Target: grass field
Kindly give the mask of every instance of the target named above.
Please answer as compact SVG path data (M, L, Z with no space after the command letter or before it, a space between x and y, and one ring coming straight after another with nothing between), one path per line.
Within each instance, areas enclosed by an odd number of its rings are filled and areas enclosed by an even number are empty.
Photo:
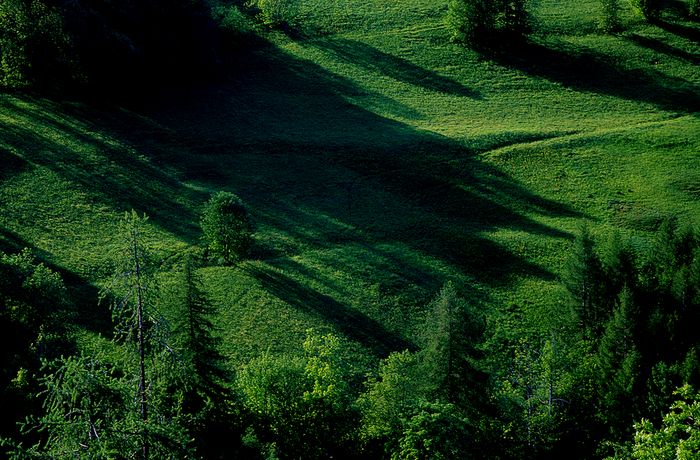
M454 280L463 296L479 308L497 310L515 303L534 312L544 328L562 309L562 289L558 282L572 239L584 221L597 236L619 231L640 241L666 217L675 215L700 224L700 26L669 12L659 25L647 25L625 9L623 33L609 37L597 31L599 13L596 1L567 2L540 0L536 10L539 22L531 43L510 54L481 55L451 43L444 22L446 5L427 0L301 0L295 36L268 33L265 44L239 55L236 72L205 88L164 91L132 109L116 109L12 95L0 97L0 249L29 246L40 259L64 271L89 318L97 314L95 286L108 275L118 218L132 208L149 215L154 251L164 258L199 242L198 213L211 191L232 190L246 201L258 226L253 258L233 268L210 267L200 270L220 314L217 320L228 354L236 365L263 351L298 352L307 328L339 333L360 363L415 345L426 305L446 280Z

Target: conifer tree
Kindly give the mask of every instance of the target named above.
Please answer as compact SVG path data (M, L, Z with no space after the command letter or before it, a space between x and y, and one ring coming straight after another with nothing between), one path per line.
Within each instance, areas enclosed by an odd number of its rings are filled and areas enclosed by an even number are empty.
M184 431L179 429L174 432L163 423L167 420L175 428L183 417L180 402L182 389L174 382L183 378L169 351L169 330L157 310L158 287L155 276L155 264L149 250L145 233L147 216L141 217L133 210L120 221L121 237L119 251L114 255L115 271L111 284L101 295L111 297L113 314L116 325L115 340L131 349L136 356L134 369L127 374L135 376L137 391L138 411L140 422L140 458L147 460L152 454L157 457L170 448L174 452L189 443L182 438Z
M117 268L113 281L118 293L113 307L113 313L118 323L118 330L123 333L128 341L133 341L136 347L138 355L138 391L139 409L142 425L142 436L141 455L144 460L149 459L149 445L147 425L148 421L148 405L146 367L146 350L147 342L146 335L152 318L145 313L146 298L152 286L152 279L148 270L149 260L142 233L146 217L141 218L133 209L130 213L126 213L124 218L121 222L122 229L122 255L116 259Z
M603 282L603 274L601 261L595 251L595 243L587 227L582 227L580 233L576 238L567 264L565 268L564 283L571 296L574 310L581 326L593 336L598 337L609 314L605 309Z
M638 349L638 338L634 331L638 328L639 317L637 307L629 290L625 289L620 295L619 303L610 319L607 323L598 349L597 358L599 373L599 395L602 406L602 411L601 415L604 421L612 426L618 426L622 423L628 422L635 409L635 389L639 382L639 369L642 358Z
M197 274L193 257L188 255L183 264L176 283L166 300L177 314L174 324L174 332L177 342L177 352L185 371L184 410L191 416L191 429L199 453L215 455L214 451L219 443L216 437L225 436L237 428L229 418L233 396L227 386L231 379L225 365L225 359L219 350L220 341L215 335L215 328L211 319L215 309L205 295L200 278Z
M447 282L431 304L424 332L425 345L421 353L421 361L425 369L425 375L432 378L433 393L443 401L455 404L464 409L469 407L479 399L474 396L480 392L479 385L485 381L482 372L476 369L476 362L480 354L477 348L484 330L483 320L480 315L470 309L464 300L459 297L453 283Z
M120 222L121 238L118 252L114 255L115 273L111 283L101 294L112 299L112 309L116 327L112 353L108 359L105 355L62 358L48 363L44 379L44 414L36 419L29 419L25 427L42 435L38 443L28 448L14 442L12 454L15 458L92 458L99 459L122 458L186 458L190 455L189 438L180 404L182 397L177 383L182 380L181 372L165 351L166 335L158 321L153 304L155 284L143 232L145 219L132 211Z

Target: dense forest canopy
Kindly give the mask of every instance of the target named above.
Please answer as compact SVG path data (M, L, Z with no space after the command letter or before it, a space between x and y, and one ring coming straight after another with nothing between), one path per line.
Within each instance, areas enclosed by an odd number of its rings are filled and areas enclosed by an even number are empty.
M700 456L700 335L700 161L699 1L587 0L581 3L515 0L398 0L259 0L250 2L202 0L0 0L0 237L0 329L6 338L0 375L0 450L10 458L379 458L402 459L526 458L691 459Z

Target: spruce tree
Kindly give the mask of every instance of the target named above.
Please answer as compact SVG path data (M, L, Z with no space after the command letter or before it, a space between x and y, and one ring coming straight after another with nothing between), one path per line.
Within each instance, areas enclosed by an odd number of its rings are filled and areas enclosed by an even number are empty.
M211 319L215 313L215 309L205 295L200 278L197 274L195 262L192 256L187 256L177 277L177 282L166 300L177 314L174 323L174 333L177 340L177 353L185 370L185 388L183 398L184 411L191 416L191 429L198 452L210 456L218 455L217 449L223 445L218 437L226 437L238 428L230 419L232 395L228 387L231 377L226 368L225 359L219 350L220 340L215 335L215 328ZM229 454L231 446L226 444Z
M635 414L636 395L635 390L639 384L641 357L638 347L638 336L634 333L638 328L639 318L638 309L630 291L626 289L620 294L619 303L612 316L606 325L602 336L597 354L599 393L602 420L611 426L620 428L621 424L628 423L631 416Z
M483 390L479 388L485 380L483 373L477 369L477 363L480 353L477 349L484 330L483 318L470 308L462 298L460 298L453 283L447 282L431 304L423 335L425 344L420 355L425 374L432 378L433 392L441 401L454 404L466 410L479 399L475 396Z
M581 326L594 337L598 337L609 315L605 308L603 271L601 262L595 251L595 243L587 227L582 227L580 234L576 237L569 259L565 268L564 279L564 284L569 292L573 307Z

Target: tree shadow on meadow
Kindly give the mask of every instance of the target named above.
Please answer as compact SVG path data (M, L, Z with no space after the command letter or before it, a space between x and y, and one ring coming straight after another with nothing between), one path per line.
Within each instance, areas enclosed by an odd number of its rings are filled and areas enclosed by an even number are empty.
M669 45L661 40L653 38L641 36L637 34L629 34L625 38L641 47L647 48L657 53L661 53L681 59L691 64L696 66L700 65L700 54L691 52Z
M537 196L503 172L477 159L475 153L449 139L380 116L350 102L365 91L344 77L271 46L247 58L248 67L226 84L200 91L147 112L156 122L197 142L190 151L198 167L194 168L180 162L187 180L228 187L243 196L262 222L307 247L334 246L334 234L368 245L396 242L408 245L428 256L447 260L487 284L507 279L515 272L549 278L553 276L481 235L501 227L565 239L571 236L534 220L526 214L566 217L582 217L568 206ZM394 74L410 74L396 77L411 82L423 76L408 63L370 63L384 57L351 41L333 40L330 49L351 59L362 57L369 64ZM431 88L455 92L457 83L444 81L423 71ZM459 89L462 94L475 94L468 89Z
M552 280L555 275L488 237L488 233L504 228L552 238L572 238L569 234L541 223L535 216L577 218L582 215L566 205L539 196L499 169L480 160L474 152L447 138L380 116L352 102L367 93L348 79L270 45L240 57L245 66L225 82L201 89L159 95L141 108L139 113L66 108L70 121L11 104L22 123L0 125L0 138L7 144L21 146L25 161L48 168L84 188L97 201L118 209L135 208L148 214L154 223L188 241L195 242L198 209L212 190L227 189L240 195L252 211L269 254L282 259L320 249L354 248L327 263L331 269L352 273L359 277L386 270L397 277L393 289L399 290L403 285L418 286L426 302L437 292L447 276L441 264L471 280L490 286L507 286L515 277L530 276ZM410 345L405 338L392 335L380 321L324 292L305 286L297 281L314 274L299 273L289 264L285 273L262 272L254 274L264 288L297 308L324 318L348 336L377 350L400 349ZM474 97L478 94L400 60L384 62L384 54L349 41L338 41L328 49L346 59L358 59L393 78L433 90ZM372 94L374 104L393 112L405 109L399 102ZM78 151L74 144L90 148Z
M60 275L67 289L67 305L61 313L65 323L73 326L84 327L108 336L112 333L113 329L111 314L107 306L99 303L99 292L98 288L87 282L79 275L63 267L51 262L51 255L40 249L28 241L0 225L0 252L8 254L15 254L25 249L29 249L30 253L37 261L41 262L50 269Z
M556 82L578 91L585 91L613 96L633 101L653 104L661 109L687 113L697 112L700 108L700 87L696 84L667 74L648 66L641 68L627 69L615 62L614 58L605 56L594 50L580 46L576 47L562 43L557 43L556 47L533 42L528 42L506 52L498 51L486 52L487 56L502 65L517 68L524 72ZM665 52L671 51L666 44ZM661 44L652 44L658 48ZM642 46L649 46L648 42Z
M341 303L332 297L312 289L278 270L257 266L248 265L246 269L247 273L256 279L266 291L293 307L307 314L319 317L331 325L340 333L346 337L367 347L377 356L385 356L392 351L409 349L415 351L415 345L403 338L389 331L380 323L357 310Z
M0 123L0 153L5 162L0 172L0 180L5 175L13 175L25 168L37 166L49 169L90 195L95 203L104 204L117 211L135 210L148 213L160 226L193 243L198 236L197 217L192 211L192 203L202 202L206 195L184 187L173 172L150 148L156 144L147 142L148 136L142 142L134 144L114 136L114 132L100 120L94 120L98 110L73 111L73 117L61 118L55 114L71 113L70 106L59 105L46 100L31 100L32 105L23 104L20 99L0 99L0 109L12 114L15 123ZM125 129L136 129L142 134L150 128L146 125L122 115L118 117ZM160 144L161 149L173 146ZM11 153L8 147L20 153Z
M318 48L332 55L336 60L387 76L398 81L435 92L481 100L481 95L476 91L452 79L442 76L437 73L414 64L407 60L381 51L365 43L355 40L344 38L336 37L329 39L310 42L311 46Z

